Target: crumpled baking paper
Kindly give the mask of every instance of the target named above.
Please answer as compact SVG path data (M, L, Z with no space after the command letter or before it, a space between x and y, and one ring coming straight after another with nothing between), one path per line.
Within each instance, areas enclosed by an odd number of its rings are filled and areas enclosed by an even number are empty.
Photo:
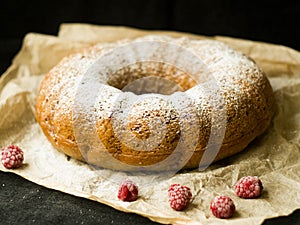
M5 146L13 143L18 145L25 151L25 159L24 164L20 169L8 170L40 185L74 195L97 201L111 206L122 211L136 213L149 218L154 221L167 224L261 224L265 219L290 214L300 206L300 53L287 47L270 44L219 36L209 37L176 32L158 31L146 31L123 27L113 27L82 24L62 24L58 36L54 36L32 33L26 35L22 48L14 59L12 64L1 78L0 83L0 146ZM177 174L170 178L158 181L154 176L131 177L139 186L139 197L137 201L129 203L118 200L116 196L122 172L96 169L84 163L71 159L53 148L43 134L34 117L34 109L39 85L45 74L65 56L98 42L111 42L126 38L135 38L148 34L163 34L175 37L186 36L197 39L210 38L224 42L236 49L243 52L253 58L266 73L270 80L276 96L276 111L272 123L267 131L261 136L255 140L241 153L218 162L212 165L204 171L187 171ZM263 182L264 188L262 196L257 199L247 200L236 197L232 188L239 178L248 175L258 175ZM167 189L173 183L178 183L189 186L193 194L192 202L184 212L178 212L171 209L168 204ZM237 210L232 218L224 220L214 218L209 209L209 205L214 196L224 194L230 196L235 203ZM9 172L1 164L0 170Z

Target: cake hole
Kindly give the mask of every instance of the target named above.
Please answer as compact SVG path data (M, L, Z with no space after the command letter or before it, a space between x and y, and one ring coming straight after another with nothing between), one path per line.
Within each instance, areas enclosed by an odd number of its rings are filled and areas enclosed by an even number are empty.
M179 69L172 65L166 63L160 62L139 62L134 64L124 67L113 74L109 78L107 84L125 92L132 92L138 95L149 93L153 93L166 95L170 95L176 92L181 91L185 91L191 88L198 83L187 73Z
M148 76L148 77L141 78L129 83L124 87L121 90L125 92L132 92L138 95L150 93L154 93L166 95L170 95L176 92L183 91L185 90L175 82L161 77Z

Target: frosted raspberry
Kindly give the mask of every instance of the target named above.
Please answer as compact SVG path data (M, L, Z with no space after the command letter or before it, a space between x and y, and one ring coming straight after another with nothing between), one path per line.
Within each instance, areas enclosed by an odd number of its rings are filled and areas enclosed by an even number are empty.
M168 190L168 194L170 206L175 210L180 211L185 209L188 205L192 196L192 194L189 187L185 186L181 186L180 184L172 184Z
M23 155L24 154L22 150L17 146L13 145L10 145L6 147L1 149L1 161L5 168L9 169L18 168L21 166L24 158Z
M118 197L120 200L129 202L134 201L138 198L138 189L137 185L132 182L133 181L127 180L120 185L118 192Z
M260 180L257 176L245 176L247 177L242 177L236 184L234 187L234 188L236 195L242 198L255 198L261 195L263 188L262 182Z
M214 198L215 199L211 202L210 207L211 210L213 215L218 218L227 218L231 217L234 213L235 211L235 207L234 203L230 197L221 195Z

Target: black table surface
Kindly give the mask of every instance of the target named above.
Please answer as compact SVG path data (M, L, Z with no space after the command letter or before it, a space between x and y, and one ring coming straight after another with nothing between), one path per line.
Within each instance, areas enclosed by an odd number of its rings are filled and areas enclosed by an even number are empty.
M77 224L84 224L91 225L95 224L136 225L140 224L151 225L157 224L144 217L134 214L126 213L118 211L108 206L87 199L76 197L60 192L48 189L28 181L23 178L11 173L0 172L0 224L6 225L15 224L52 224L68 224L72 225ZM266 220L263 224L266 225L280 225L284 224L293 225L300 224L300 210L298 210L289 216Z
M0 224L6 225L13 224L80 224L112 224L123 225L128 224L135 225L140 224L151 225L156 223L138 215L121 212L103 204L82 198L77 197L45 188L28 181L23 178L11 173L0 172ZM2 45L0 70L1 74L9 66L9 62L20 47L21 40L9 40L4 43L0 42ZM289 216L266 220L263 225L277 225L286 224L293 225L300 224L300 209Z
M19 51L23 36L29 32L56 34L61 22L88 22L105 25L121 25L134 26L140 28L177 30L209 35L225 35L286 45L299 50L300 46L299 15L300 1L250 1L252 2L230 0L226 1L218 0L204 1L160 0L142 1L138 0L124 1L113 0L109 1L102 0L92 1L69 0L63 1L21 1L12 0L1 2L0 11L0 75L8 68L14 55ZM28 181L23 178L11 173L0 172L0 225L19 224L109 224L143 224L147 225L156 224L148 219L135 214L123 213L103 204L45 188ZM263 225L277 225L286 224L293 225L300 224L300 209L288 216L266 220Z

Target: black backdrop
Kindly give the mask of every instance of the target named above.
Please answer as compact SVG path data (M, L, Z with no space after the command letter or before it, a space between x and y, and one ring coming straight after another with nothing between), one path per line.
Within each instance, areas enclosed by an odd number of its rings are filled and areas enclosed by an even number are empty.
M207 35L223 35L281 44L300 50L300 38L299 23L300 1L284 1L280 0L266 1L202 0L204 1L188 0L97 0L93 1L89 0L81 1L77 0L45 1L3 0L0 5L0 75L6 70L15 54L20 48L22 39L27 32L36 32L48 34L56 34L61 23L66 22L81 22L104 25L123 25L146 29L158 29L184 31ZM149 220L135 215L122 213L101 204L67 195L40 187L14 175L10 174L0 173L0 224L106 224L153 224ZM299 224L300 213L298 211L290 216L274 220L269 220L264 224Z
M2 0L0 4L0 39L1 63L0 72L2 73L9 64L12 57L20 47L21 40L27 32L39 32L49 34L56 34L58 30L59 26L62 22L82 22L106 25L124 25L147 29L157 29L185 31L207 35L226 35L236 37L268 42L285 45L300 50L300 32L299 25L300 1L276 0L271 1L257 0L246 1L224 0L112 0L87 0L83 1L77 0L46 1Z

